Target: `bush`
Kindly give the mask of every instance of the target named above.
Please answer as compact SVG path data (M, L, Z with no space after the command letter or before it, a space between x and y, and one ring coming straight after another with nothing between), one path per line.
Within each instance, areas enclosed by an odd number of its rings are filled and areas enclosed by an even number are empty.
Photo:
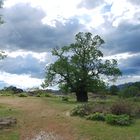
M41 97L41 94L39 92L37 95L36 93L36 97Z
M91 106L91 113L96 113L97 112L106 114L109 113L110 109L109 111L109 105L108 105L104 103L100 102L98 103L97 103Z
M119 93L119 88L117 86L113 85L112 85L109 90L110 94L113 95L117 95L118 91Z
M105 121L105 115L102 113L97 112L88 116L87 117L88 120L94 120L101 121Z
M63 96L62 99L62 101L68 101L70 99L66 96Z
M46 93L45 92L44 97L52 97L52 95L48 93Z
M110 112L115 115L121 115L126 114L132 116L133 115L133 111L132 106L131 104L125 101L119 101L115 103L110 107Z
M26 93L22 93L17 96L21 97L27 97L27 94Z
M127 126L131 124L132 122L129 116L130 115L119 115L107 114L105 118L105 119L108 124L115 125Z
M72 116L78 116L83 117L89 115L91 111L91 107L87 104L81 104L83 105L79 105L72 110L71 113Z
M134 97L138 96L139 94L139 89L135 86L131 86L127 87L120 91L122 92L119 93L119 97L127 98Z

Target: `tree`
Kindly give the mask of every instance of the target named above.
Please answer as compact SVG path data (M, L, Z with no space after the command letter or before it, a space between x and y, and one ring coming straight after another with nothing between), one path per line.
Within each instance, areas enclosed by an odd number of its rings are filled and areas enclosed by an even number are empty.
M140 92L138 88L138 87L131 85L132 86L128 86L121 90L119 94L120 97L127 98L139 96Z
M99 49L99 48L104 42L104 41L101 37L97 35L93 37L91 33L87 32L88 33L79 32L75 37L76 42L67 46L65 46L59 49L53 49L52 53L55 57L59 58L53 63L46 67L46 75L45 80L43 84L44 87L55 84L59 84L61 88L65 89L68 92L74 92L76 93L77 101L82 102L87 102L88 100L88 94L86 93L94 91L95 89L99 89L100 85L102 88L105 84L105 83L102 79L105 75L111 78L112 79L114 79L120 75L121 73L117 66L117 61L113 59L113 60L102 60L103 54Z
M118 91L119 93L119 89L116 85L112 85L110 88L110 94L113 95L117 95Z

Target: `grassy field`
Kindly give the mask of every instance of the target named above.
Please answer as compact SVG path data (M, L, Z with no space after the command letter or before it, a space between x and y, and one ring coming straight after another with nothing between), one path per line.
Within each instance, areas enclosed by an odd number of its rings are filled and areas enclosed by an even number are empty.
M31 140L32 136L33 137L41 131L48 132L52 132L60 136L65 140L140 140L140 132L139 134L140 126L140 120L138 119L135 123L131 125L126 127L116 126L112 126L107 124L103 122L91 121L83 119L85 118L75 117L71 117L68 112L78 104L73 100L68 101L70 102L62 102L60 98L52 97L42 97L44 98L36 97L28 97L24 98L12 96L5 97L1 96L3 97L0 97L0 116L12 116L16 117L18 121L17 126L8 129L2 130L0 132L0 140L26 140L27 138ZM109 103L112 100L108 100Z

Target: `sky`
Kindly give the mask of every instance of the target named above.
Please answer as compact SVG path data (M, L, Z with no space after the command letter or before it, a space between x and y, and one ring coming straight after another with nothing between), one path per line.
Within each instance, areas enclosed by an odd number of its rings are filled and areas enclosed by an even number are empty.
M105 43L102 48L105 58L110 59L117 59L119 67L123 74L123 76L118 79L115 84L121 84L125 83L130 82L140 81L140 7L140 0L72 0L68 1L64 0L5 0L4 2L3 9L0 9L0 14L5 22L3 25L0 25L0 50L4 51L7 55L7 58L0 60L0 88L12 85L17 87L27 89L25 88L39 87L44 80L45 72L45 67L55 61L55 59L51 54L51 49L57 47L61 47L69 44L74 42L74 36L79 32L91 32L93 36L98 34L104 39Z

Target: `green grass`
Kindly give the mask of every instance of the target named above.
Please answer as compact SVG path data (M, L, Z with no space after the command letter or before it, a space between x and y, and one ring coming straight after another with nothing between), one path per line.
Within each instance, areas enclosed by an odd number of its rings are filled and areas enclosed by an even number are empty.
M85 139L88 138L91 140L140 140L140 132L139 134L140 126L140 119L137 119L134 124L133 124L129 126L115 126L109 125L104 122L102 122L86 120L84 118L76 117L71 117L72 121L73 122L71 122L74 127L76 132L79 133L79 140L85 138ZM59 110L70 110L77 105L81 103L75 103L74 99L70 99L70 101L66 102L62 102L61 99L57 98L50 98L49 100L44 98L43 99L44 101L49 103L53 108L57 108ZM111 104L118 99L113 97L111 100L111 98L106 100L94 100L95 103L100 103ZM140 103L136 103L139 104L140 104ZM90 102L92 102L91 100Z
M15 116L19 113L18 112L16 109L4 106L5 105L0 105L0 117L14 116Z
M67 116L63 114L72 109L76 106L82 103L76 103L75 99L70 97L68 102L63 102L60 97L49 97L51 98L43 97L39 98L37 97L33 97L23 98L15 97L14 96L14 100L23 101L28 101L28 103L32 102L36 103L36 102L41 105L43 105L43 113L48 113L46 109L46 108L54 110L54 115L47 119L49 122L55 123L59 125L61 127L65 124L67 124L76 136L75 140L79 140L83 139L88 140L140 140L140 132L139 134L140 126L140 119L136 119L136 120L133 125L127 126L114 126L107 124L104 122L92 121L84 119L86 118L75 117L71 117L71 116L67 117ZM28 114L24 114L26 112L21 112L15 108L11 108L6 105L1 104L0 107L0 116L15 116L20 119L20 121L24 126L23 121L23 120ZM0 131L0 140L20 140L19 135L19 129L17 125L16 127L12 128L9 130L4 130ZM100 99L89 101L94 103L109 104L109 105L118 99L115 97L109 97L109 99L103 100ZM34 118L30 118L26 117L30 120L34 123ZM28 125L27 119L26 121L26 126L23 127L25 128L25 130ZM134 102L132 103L140 105L140 102ZM29 114L29 117L31 116L35 118L34 114ZM9 99L13 99L12 97L3 97ZM37 120L39 121L43 121L43 119L41 120ZM36 113L39 115L37 111ZM20 125L21 127L21 124L17 124Z
M0 140L20 140L19 135L19 134L15 128L14 129L16 130L7 130L9 131L5 130L1 130L0 133Z
M12 127L7 129L4 129L0 130L0 140L19 140L19 134L17 126ZM13 117L17 117L20 113L20 111L16 110L16 109L8 107L4 105L0 104L0 117L3 117L1 118L6 117L10 117L8 116Z
M91 138L91 140L139 140L140 138L140 132L139 134L140 126L140 120L138 120L137 119L136 124L129 126L125 127L117 126L113 126L107 125L107 124L103 122L99 122L95 121L94 122L90 121L80 120L81 121L77 123L77 129L80 130L81 137L83 137L84 136L85 138L90 136Z

